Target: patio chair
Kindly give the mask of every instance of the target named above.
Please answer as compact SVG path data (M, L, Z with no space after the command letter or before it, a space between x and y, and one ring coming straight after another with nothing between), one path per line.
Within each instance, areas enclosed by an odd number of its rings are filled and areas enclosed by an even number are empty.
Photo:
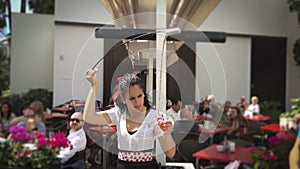
M194 153L206 147L208 145L204 144L200 144L199 145L198 140L190 139L189 139L181 141L177 146L178 160L178 161L189 162L195 162L195 159L192 157L193 153Z

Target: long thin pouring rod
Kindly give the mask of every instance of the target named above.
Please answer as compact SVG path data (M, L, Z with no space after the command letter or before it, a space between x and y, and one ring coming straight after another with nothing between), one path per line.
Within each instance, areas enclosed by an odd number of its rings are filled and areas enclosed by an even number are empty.
M140 35L127 40L124 42L116 46L112 49L107 52L104 56L100 58L92 68L93 69L109 54L113 52L115 50L127 43L129 42L145 36L156 33L158 32L146 32L148 33L144 33Z

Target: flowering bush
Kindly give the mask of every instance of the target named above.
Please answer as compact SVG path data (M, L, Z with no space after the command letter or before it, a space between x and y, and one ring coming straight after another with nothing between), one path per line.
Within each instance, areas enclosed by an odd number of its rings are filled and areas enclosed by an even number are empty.
M291 150L294 144L295 138L295 136L289 133L282 131L280 132L279 132L274 136L269 138L269 146L271 150L278 158L282 164L280 165L282 169L287 168L289 168L288 159L290 150Z
M0 149L0 165L15 166L23 166L27 165L28 161L28 157L26 155L27 152L24 151L22 144L27 142L31 139L30 135L26 133L26 129L23 127L17 126L15 126L10 128L9 132L11 133L9 137L6 141L1 142Z
M283 169L288 168L288 161L289 153L294 144L295 138L296 137L291 134L283 131L279 131L275 136L269 138L268 143L269 150L265 148L261 148L251 147L247 148L251 151L250 156L252 160L254 165L253 166L254 169L272 169L276 167L279 168Z
M14 126L9 129L10 135L8 138L0 143L0 166L30 166L36 169L47 169L56 164L59 164L60 160L56 157L59 152L61 147L68 147L73 148L69 141L66 137L65 133L61 133L63 132L53 134L49 139L42 133L37 131L33 132L33 138L27 133L25 128L21 126ZM24 146L28 143L32 143L34 144L27 144L33 146Z
M256 169L273 169L274 167L274 161L277 161L278 159L279 158L275 155L269 150L262 148L253 147L249 147L248 149L251 153L250 152L250 157L253 162L253 168Z

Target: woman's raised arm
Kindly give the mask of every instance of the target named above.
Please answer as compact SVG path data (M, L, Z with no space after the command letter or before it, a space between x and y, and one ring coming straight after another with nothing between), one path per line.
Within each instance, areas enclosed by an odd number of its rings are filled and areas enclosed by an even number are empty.
M98 125L106 125L112 122L109 116L106 112L100 111L102 112L96 112L95 109L95 105L96 95L98 87L98 82L95 76L98 71L97 69L92 69L94 70L88 70L86 73L86 79L90 82L91 86L91 88L85 102L83 117L84 121L85 121L88 123Z
M165 153L168 158L173 158L176 152L176 145L171 134L171 133L173 129L173 123L171 122L167 122L169 123L164 124L163 128L164 134L160 137L158 139L162 148L162 149Z

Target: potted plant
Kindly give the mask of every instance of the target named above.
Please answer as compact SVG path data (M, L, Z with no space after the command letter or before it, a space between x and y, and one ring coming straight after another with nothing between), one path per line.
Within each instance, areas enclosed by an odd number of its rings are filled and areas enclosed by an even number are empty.
M70 145L69 141L66 137L65 133L60 132L54 134L48 138L42 133L37 131L33 132L33 138L28 134L26 132L26 128L22 126L12 126L9 130L10 134L7 139L3 139L0 144L0 168L4 169L7 168L12 168L14 167L26 169L48 169L55 165L60 164L60 159L57 158L61 147L68 147L72 148L72 145Z
M286 128L288 124L287 121L288 113L290 112L284 112L280 114L279 120L279 124L281 128Z
M291 97L290 102L293 103L291 107L291 111L284 112L280 114L280 118L279 116L280 121L279 123L281 127L286 127L291 128L293 125L293 118L296 114L300 113L300 98L292 98Z
M267 115L271 117L272 124L273 123L278 123L279 118L280 114L282 111L282 107L279 101L275 100L272 100L268 101L264 101L260 103L260 110L263 115Z
M279 159L275 162L276 164L276 168L287 169L289 168L289 161L288 159L290 151L292 148L296 139L295 136L288 132L282 131L281 131L276 134L276 135L271 137L268 139L269 145L268 145L273 154L277 156L278 158Z
M296 114L300 113L300 98L291 98L290 101L291 102L293 103L291 107L293 113Z
M281 113L280 117L280 121L279 123L281 127L286 128L291 128L293 125L293 118L296 113L294 112L296 111L293 111L289 112L285 112Z
M249 152L250 150L250 158L253 162L253 169L273 169L275 166L275 161L279 160L277 156L273 154L273 152L262 147L256 147L253 146L248 148Z

